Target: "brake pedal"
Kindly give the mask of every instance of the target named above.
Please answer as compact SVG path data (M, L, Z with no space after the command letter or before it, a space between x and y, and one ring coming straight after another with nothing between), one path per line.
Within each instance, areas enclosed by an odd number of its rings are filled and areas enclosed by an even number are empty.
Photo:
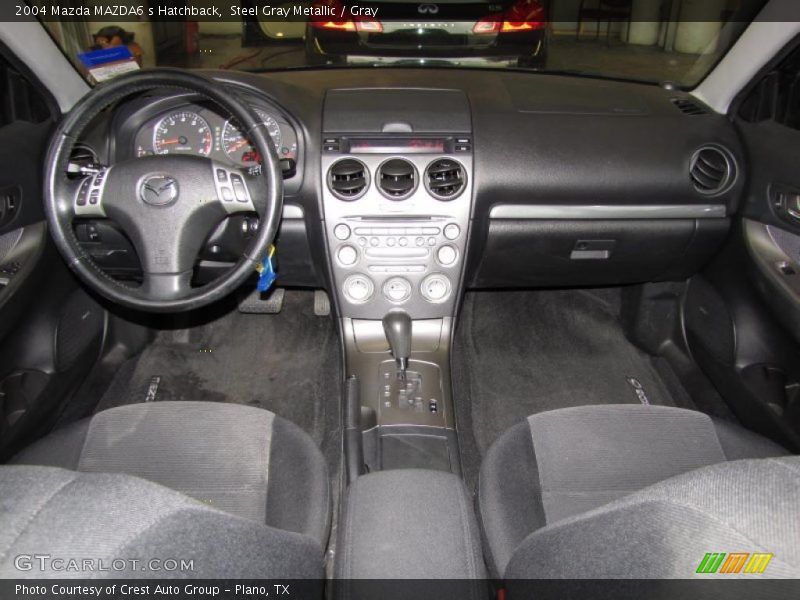
M285 294L285 288L273 288L270 292L263 293L256 290L252 292L240 302L238 308L240 312L250 314L278 314L282 310Z
M321 317L329 316L331 311L330 301L327 293L323 290L315 290L314 297L314 315Z

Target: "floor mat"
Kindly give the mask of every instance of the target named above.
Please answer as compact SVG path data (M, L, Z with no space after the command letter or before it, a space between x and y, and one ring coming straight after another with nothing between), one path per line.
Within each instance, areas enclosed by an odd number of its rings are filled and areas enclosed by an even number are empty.
M689 395L672 379L666 382L661 373L670 367L635 347L626 339L619 321L620 289L592 290L558 290L514 292L477 292L467 294L459 321L454 352L454 388L463 466L470 484L474 483L480 459L494 440L511 426L533 414L553 409L590 404L646 403L694 408Z
M124 364L97 407L97 411L120 405L148 401L190 400L240 403L264 408L297 424L322 446L333 425L338 432L341 360L333 319L316 317L313 312L313 292L286 292L283 311L276 315L242 314L235 310L214 321L189 329L160 331L155 340L138 356Z

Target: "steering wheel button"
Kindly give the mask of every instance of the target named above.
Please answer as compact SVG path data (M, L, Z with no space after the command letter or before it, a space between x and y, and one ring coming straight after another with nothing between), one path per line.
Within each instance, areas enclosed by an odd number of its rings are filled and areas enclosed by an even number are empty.
M223 200L227 202L231 202L234 199L233 194L230 188L226 187L222 187L221 189Z

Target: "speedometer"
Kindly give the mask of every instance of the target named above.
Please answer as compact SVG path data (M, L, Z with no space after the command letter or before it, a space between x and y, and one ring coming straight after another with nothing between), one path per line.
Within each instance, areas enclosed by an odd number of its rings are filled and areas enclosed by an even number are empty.
M257 151L249 139L245 138L239 127L238 123L230 118L225 124L222 132L221 141L222 149L231 161L243 165L259 162L260 158ZM278 122L271 116L262 110L255 109L256 113L266 128L276 148L281 146L281 131Z
M153 137L153 149L156 154L192 154L208 156L213 148L213 134L207 121L194 112L182 111L165 116L155 127Z

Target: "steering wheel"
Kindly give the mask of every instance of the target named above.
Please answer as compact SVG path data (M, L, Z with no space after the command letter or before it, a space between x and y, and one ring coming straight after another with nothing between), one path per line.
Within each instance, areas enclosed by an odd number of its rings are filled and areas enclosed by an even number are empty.
M45 212L54 241L69 266L85 284L109 300L130 308L152 312L176 312L194 309L214 302L239 287L262 260L276 234L282 211L283 185L279 162L268 132L258 116L236 93L216 82L199 75L173 69L156 69L126 74L96 87L75 105L62 121L51 138L45 165ZM163 89L194 93L211 101L235 118L244 136L250 139L261 158L261 166L240 169L204 157L185 155L156 155L121 161L81 179L68 179L67 169L73 147L85 128L102 110L131 95ZM113 220L129 238L139 256L144 280L138 287L118 281L105 273L82 248L75 235L73 223L76 218L107 218ZM258 230L248 244L243 255L231 269L208 285L192 288L191 282L194 265L202 245L212 231L226 216L241 212L258 214Z

